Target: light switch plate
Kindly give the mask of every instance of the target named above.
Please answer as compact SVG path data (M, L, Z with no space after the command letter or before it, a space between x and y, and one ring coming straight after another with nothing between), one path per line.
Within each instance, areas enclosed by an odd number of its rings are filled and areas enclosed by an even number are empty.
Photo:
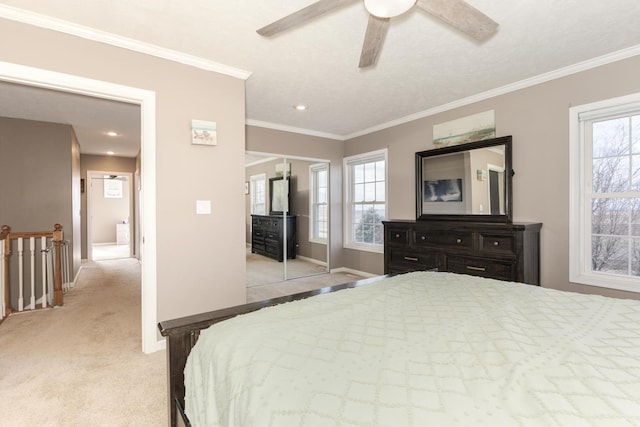
M211 201L209 200L197 200L196 203L196 214L202 215L205 214L211 214Z

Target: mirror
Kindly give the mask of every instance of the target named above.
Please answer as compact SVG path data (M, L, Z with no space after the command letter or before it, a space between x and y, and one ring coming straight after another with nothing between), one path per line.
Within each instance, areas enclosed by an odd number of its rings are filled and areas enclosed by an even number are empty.
M506 222L512 222L512 141L512 136L498 138L429 150L416 153L416 219L421 220L464 220Z
M287 214L289 213L289 207L291 187L289 177L277 177L269 179L270 211L270 215Z
M328 196L329 174L330 163L326 160L251 152L247 154L245 167L246 223L246 283L252 294L262 299L270 297L263 285L282 282L286 280L329 273L329 200Z

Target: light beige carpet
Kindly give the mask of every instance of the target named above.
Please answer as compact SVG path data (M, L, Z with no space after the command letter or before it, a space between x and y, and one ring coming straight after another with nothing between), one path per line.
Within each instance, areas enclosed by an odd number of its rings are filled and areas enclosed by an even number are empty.
M135 258L87 263L81 271L75 288L65 295L63 307L31 313L11 315L0 326L0 426L163 426L167 424L166 399L166 364L164 351L145 356L141 351L140 264Z
M248 245L246 253L246 273L247 287L251 287L280 282L284 281L284 273L285 263L259 254L251 253L251 249ZM287 278L297 278L326 273L327 269L325 265L318 264L299 257L293 259L287 259L286 263L287 273Z

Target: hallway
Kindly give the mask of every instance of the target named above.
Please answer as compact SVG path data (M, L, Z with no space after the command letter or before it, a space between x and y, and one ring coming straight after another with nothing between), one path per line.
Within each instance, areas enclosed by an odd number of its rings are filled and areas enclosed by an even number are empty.
M0 326L0 411L3 425L20 426L109 426L114 425L157 426L166 424L166 394L165 351L144 355L141 350L140 263L132 258L93 262L84 264L75 287L64 298L64 307L9 316Z

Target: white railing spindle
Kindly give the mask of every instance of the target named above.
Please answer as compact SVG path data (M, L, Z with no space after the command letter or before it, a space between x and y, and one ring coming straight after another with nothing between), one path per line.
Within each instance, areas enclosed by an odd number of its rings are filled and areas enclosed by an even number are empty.
M18 244L19 276L19 290L18 307L18 311L23 311L24 307L24 274L23 267L24 269L23 252L23 237L19 237L17 242Z
M35 237L29 237L30 257L30 293L31 291L30 300L30 309L36 309L35 286Z
M41 271L42 293L42 308L47 307L48 300L47 289L47 278L46 257L47 259L46 252L46 248L47 244L45 235L40 238L41 258L41 263L42 267Z

